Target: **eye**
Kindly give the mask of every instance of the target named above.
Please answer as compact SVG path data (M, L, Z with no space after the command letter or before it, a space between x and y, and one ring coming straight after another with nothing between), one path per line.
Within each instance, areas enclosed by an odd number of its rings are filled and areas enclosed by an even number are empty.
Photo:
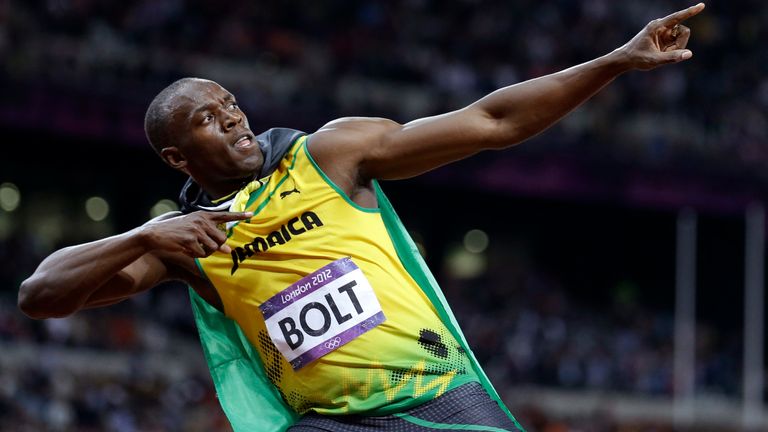
M236 102L232 102L226 107L230 110L235 110L239 108L237 103Z
M207 114L203 117L202 122L204 124L208 123L212 121L214 117L212 114Z

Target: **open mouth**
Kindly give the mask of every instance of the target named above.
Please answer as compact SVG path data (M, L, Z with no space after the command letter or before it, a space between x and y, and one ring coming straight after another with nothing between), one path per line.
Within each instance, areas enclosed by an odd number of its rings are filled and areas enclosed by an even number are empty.
M244 149L249 148L256 142L251 134L244 134L237 139L233 145L236 149Z

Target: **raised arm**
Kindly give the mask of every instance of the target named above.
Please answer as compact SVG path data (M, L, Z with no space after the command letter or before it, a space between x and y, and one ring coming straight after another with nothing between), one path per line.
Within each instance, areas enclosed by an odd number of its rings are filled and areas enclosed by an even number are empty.
M26 315L37 319L66 316L82 309L109 305L146 290L165 280L174 279L185 279L184 269L194 267L194 264L185 265L185 261L192 262L193 257L204 257L217 250L229 253L229 248L225 244L226 236L216 225L229 221L247 219L251 213L216 213L196 212L185 216L170 214L153 220L128 232L96 241L58 250L46 258L29 278L22 282L19 293L19 307Z
M702 11L705 4L699 4L651 22L625 45L604 56L559 72L500 89L464 108L445 114L416 120L403 125L384 119L350 118L337 120L326 125L313 136L310 149L322 167L328 171L332 178L344 184L346 175L351 182L364 182L371 179L393 179L410 177L487 149L502 149L521 142L543 131L584 102L624 72L632 70L648 70L664 64L675 63L688 59L693 55L686 47L691 31L680 23Z

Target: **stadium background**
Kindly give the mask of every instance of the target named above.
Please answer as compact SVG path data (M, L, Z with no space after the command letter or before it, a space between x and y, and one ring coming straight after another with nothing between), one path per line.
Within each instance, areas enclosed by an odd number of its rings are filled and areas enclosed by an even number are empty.
M690 4L681 1L533 0L223 2L203 0L108 1L104 0L0 1L0 128L3 152L0 171L0 431L198 431L229 430L216 401L197 340L184 287L173 283L112 307L41 322L26 319L14 305L19 284L55 248L124 231L171 206L185 178L165 167L147 144L142 131L143 111L155 93L178 77L199 76L217 80L238 96L255 132L279 125L312 131L333 118L349 115L385 116L401 121L458 108L499 87L552 72L608 52L628 40L649 20ZM714 1L691 22L693 59L683 64L624 76L557 126L514 150L483 154L412 180L383 185L441 283L473 347L511 409L531 431L672 431L676 227L681 213L697 215L695 411L691 430L741 430L745 208L766 199L768 59L765 43L768 6L757 0Z

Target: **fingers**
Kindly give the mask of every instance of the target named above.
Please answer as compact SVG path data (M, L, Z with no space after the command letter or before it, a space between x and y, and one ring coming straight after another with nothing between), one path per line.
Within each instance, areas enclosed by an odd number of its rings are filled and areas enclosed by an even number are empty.
M203 257L209 255L220 248L220 244L209 237L204 236L200 238L199 237L197 245L199 249L203 252Z
M691 30L687 27L679 24L676 37L673 46L679 49L684 49L687 45L691 34Z
M686 48L691 35L691 29L679 23L700 13L705 7L702 2L696 5L650 22L641 34L640 43L632 45L640 59L639 69L647 70L663 64L680 62L691 58L693 53Z
M219 244L221 244L225 242L227 238L226 233L217 227L214 222L210 222L203 225L203 229L205 232L205 234L217 243L217 249Z
M663 29L658 38L660 51L665 52L674 50L683 49L686 47L691 34L690 28L682 25L677 25L669 29Z
M226 222L244 220L251 218L253 216L253 212L218 212L214 213L208 213L211 221L218 224L222 224ZM227 238L226 234L217 227L212 227L206 224L208 233L218 242L217 248L212 250L211 253L216 250L220 251L227 254L231 252L231 248L225 243Z
M225 222L243 220L249 219L253 216L253 212L205 212L203 213L210 216L210 220L218 222Z
M226 253L231 253L231 248L227 245L225 243L227 239L227 235L217 227L210 224L206 224L204 228L206 232L205 234L209 236L211 240L215 241L215 247L209 249L211 253L217 250Z
M686 9L673 13L663 18L659 21L662 26L668 27L672 27L700 13L705 7L705 3L697 3L699 4L690 7Z
M658 61L659 64L672 63L680 62L691 58L693 54L690 50L671 50L673 51L662 52L657 55Z
M231 253L231 248L227 245L223 243L219 244L219 243L203 235L201 238L189 242L189 243L185 248L186 254L194 258L203 258L208 256L217 251L220 251L227 254Z
M224 222L242 220L247 219L253 216L253 212L210 212L200 211L189 214L184 224L189 231L187 231L184 247L188 255L197 258L206 257L217 251L229 254L232 249L226 244L227 238L226 232L223 227Z

